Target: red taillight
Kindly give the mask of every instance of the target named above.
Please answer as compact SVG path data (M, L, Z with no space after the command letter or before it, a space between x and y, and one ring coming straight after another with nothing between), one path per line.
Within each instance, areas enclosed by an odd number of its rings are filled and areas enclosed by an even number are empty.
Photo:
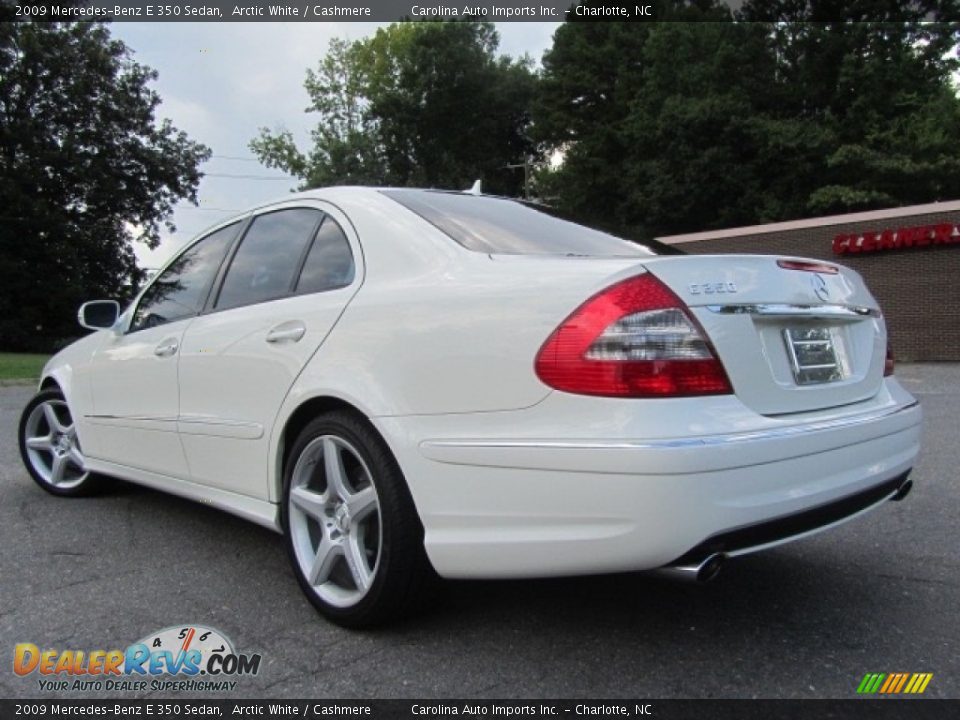
M838 274L839 270L837 266L825 263L809 261L784 259L780 259L776 262L778 266L785 269L805 271L827 274Z
M894 374L895 362L893 352L888 339L886 348L886 352L884 366L884 376L890 376Z
M684 303L656 278L648 273L621 282L595 295L571 314L546 341L537 356L535 366L538 377L550 387L572 393L616 397L670 397L729 394L732 389L724 369L701 327L687 312Z

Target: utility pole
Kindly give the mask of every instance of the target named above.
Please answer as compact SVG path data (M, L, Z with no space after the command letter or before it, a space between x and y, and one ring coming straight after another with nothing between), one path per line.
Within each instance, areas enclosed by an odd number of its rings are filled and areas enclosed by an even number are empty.
M530 190L531 165L529 156L526 156L522 164L508 164L502 167L509 169L523 168L524 172L524 199L529 201L531 197Z

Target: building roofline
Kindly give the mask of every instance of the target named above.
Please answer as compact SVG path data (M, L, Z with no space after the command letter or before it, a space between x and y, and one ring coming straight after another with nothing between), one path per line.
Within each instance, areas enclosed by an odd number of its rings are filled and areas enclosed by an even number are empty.
M873 222L889 219L923 215L943 212L960 211L960 200L956 200L918 205L804 219L782 222L668 236L657 237L656 240L669 245L711 240L744 237L762 234L784 232L828 226Z

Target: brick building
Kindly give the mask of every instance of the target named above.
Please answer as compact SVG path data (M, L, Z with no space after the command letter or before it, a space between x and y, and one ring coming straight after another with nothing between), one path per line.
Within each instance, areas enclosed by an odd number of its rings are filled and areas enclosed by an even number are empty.
M883 308L894 352L898 360L921 361L960 361L960 201L946 202L658 238L664 243L681 246L687 253L706 254L733 253L793 255L839 262L860 273Z

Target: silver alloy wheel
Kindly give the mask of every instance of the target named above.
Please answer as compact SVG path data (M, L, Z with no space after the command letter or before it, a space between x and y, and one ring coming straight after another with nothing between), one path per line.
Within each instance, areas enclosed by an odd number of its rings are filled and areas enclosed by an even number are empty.
M50 399L37 405L30 414L24 427L26 454L33 469L45 482L56 488L63 489L73 489L85 481L89 473L85 470L85 463L76 433L76 429L65 400Z
M369 469L355 448L343 438L332 435L323 435L312 440L301 453L292 472L288 497L289 528L296 557L304 577L322 600L336 607L350 607L360 601L370 589L376 574L382 547L382 534L379 502Z

